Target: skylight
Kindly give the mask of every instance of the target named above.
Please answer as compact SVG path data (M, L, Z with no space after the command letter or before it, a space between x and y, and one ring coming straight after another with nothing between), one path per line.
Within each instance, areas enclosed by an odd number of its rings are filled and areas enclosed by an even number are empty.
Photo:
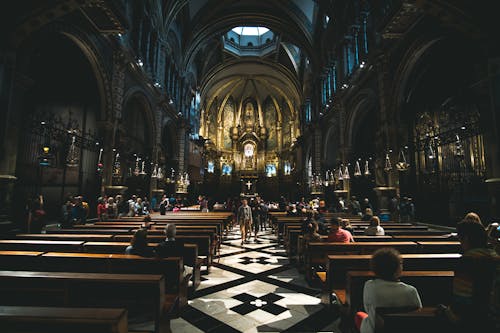
M264 34L269 31L269 29L265 27L255 26L252 27L248 26L240 26L232 29L232 31L242 36L260 36Z

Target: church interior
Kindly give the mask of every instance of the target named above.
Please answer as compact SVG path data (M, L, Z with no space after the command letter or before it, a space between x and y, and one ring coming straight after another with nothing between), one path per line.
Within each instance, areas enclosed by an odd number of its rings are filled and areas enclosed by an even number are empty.
M494 1L437 0L23 0L2 3L0 24L0 331L12 333L59 332L129 333L200 332L469 332L483 326L482 332L500 332L500 46ZM412 292L414 303L403 302Z

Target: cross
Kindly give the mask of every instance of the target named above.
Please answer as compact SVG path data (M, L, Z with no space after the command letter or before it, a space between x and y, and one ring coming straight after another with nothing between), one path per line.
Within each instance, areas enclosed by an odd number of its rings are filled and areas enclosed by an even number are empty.
M244 184L247 186L247 187L249 191L252 185L252 182L248 181Z

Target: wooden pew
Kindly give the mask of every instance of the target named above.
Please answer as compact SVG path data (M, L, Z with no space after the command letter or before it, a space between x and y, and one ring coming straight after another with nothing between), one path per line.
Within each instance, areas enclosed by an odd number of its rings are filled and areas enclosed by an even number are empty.
M4 251L0 253L0 266L4 270L25 270L28 268L33 271L100 273L131 274L139 273L142 274L158 274L165 275L165 285L166 298L176 304L173 314L178 315L181 310L187 305L187 292L188 282L191 276L183 276L183 259L178 257L161 259L153 258L145 258L133 255L117 254L66 253L51 252L43 253L15 251Z
M165 331L168 327L168 314L174 304L165 302L165 277L161 275L127 274L48 272L18 271L0 271L0 305L33 306L91 307L125 307L131 317L135 315L154 314L155 326L155 333Z
M59 229L49 230L48 229L47 234L102 234L106 235L125 234L130 234L130 231L126 229L102 229L96 228L88 229L84 228L78 229L71 228L67 228L65 229Z
M419 246L419 252L424 253L460 253L462 250L461 245L459 241L418 241L417 243Z
M409 333L419 333L423 332L428 333L435 333L448 332L449 330L442 318L437 315L437 308L433 307L423 307L422 309L406 311L407 310L387 309L377 309L377 315L381 317L383 321L383 327L376 327L376 332L393 333L398 333L402 332Z
M56 248L60 251L69 252L77 252L81 251L84 241L72 241L60 240L56 241L46 240L28 240L16 239L14 240L0 240L0 250L19 251L41 251L45 252L50 251L54 248Z
M184 244L184 249L182 255L183 260L184 264L193 267L193 275L192 279L193 283L193 289L195 289L200 285L201 279L201 268L202 260L198 260L198 246L195 244ZM83 244L83 251L87 253L100 253L119 254L123 254L125 250L130 243L126 242L87 242ZM148 245L152 248L156 247L158 243L149 243Z
M370 254L381 248L388 247L394 248L403 253L416 253L418 250L418 244L414 242L368 242L346 243L334 243L320 242L314 243L309 243L308 247L305 251L305 264L306 278L308 281L312 281L313 276L312 272L313 266L321 265L325 267L327 266L328 259L328 255L355 254L361 255L366 254Z
M326 290L341 289L345 287L347 271L370 271L369 264L372 255L363 254L365 255L328 255L326 275ZM462 255L455 253L450 254L402 254L403 264L405 271L420 270L453 270Z
M75 308L53 307L35 307L13 306L0 306L0 326L5 333L49 333L62 332L81 333L128 333L127 312L125 309L96 308Z
M415 287L418 290L423 306L434 306L438 304L449 304L452 296L452 286L454 275L454 271L404 271L401 275L400 280ZM346 275L346 286L345 290L334 290L337 296L341 296L344 291L345 295L345 300L339 299L343 304L348 305L352 313L363 310L363 290L365 282L376 277L372 271L348 271Z
M15 239L30 239L49 240L56 241L54 240L77 241L110 241L114 235L96 234L17 234Z
M185 244L196 244L198 247L198 257L203 258L203 264L207 266L207 272L209 269L212 265L213 261L212 248L210 238L209 236L201 236L195 235L191 236L185 235L178 235L175 237ZM165 240L165 235L148 235L148 243L159 243ZM128 242L132 239L132 235L116 235L113 237L113 241L122 242Z

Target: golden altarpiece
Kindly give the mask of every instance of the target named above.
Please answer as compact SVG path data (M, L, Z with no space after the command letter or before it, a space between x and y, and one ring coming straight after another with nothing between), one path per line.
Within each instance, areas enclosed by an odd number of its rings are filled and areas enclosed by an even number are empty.
M270 188L276 188L279 180L291 181L291 172L295 163L295 159L293 147L299 132L298 120L292 103L284 97L280 100L269 95L262 101L253 96L236 98L230 95L221 100L215 97L202 114L202 121L200 133L207 140L206 149L207 176L213 181L215 177L222 187L230 186L235 194L237 187L241 195L246 195L250 196L265 192Z

